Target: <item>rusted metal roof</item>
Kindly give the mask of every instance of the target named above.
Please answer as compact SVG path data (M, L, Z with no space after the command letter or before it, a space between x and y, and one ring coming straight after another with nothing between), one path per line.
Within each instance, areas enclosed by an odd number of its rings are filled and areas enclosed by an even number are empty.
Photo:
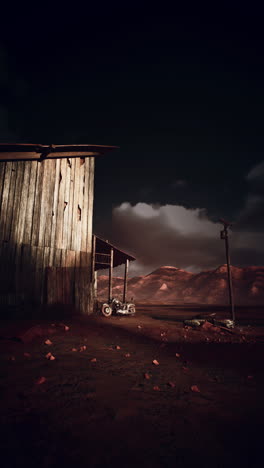
M113 266L115 267L125 263L127 260L132 261L136 260L134 257L123 251L119 249L107 241L102 239L95 235L96 239L96 253L95 266L95 270L106 269L104 268L109 268L110 256L111 248L114 252L113 259Z
M116 146L96 145L84 144L56 145L28 144L10 144L2 143L0 146L0 161L32 160L39 160L59 158L80 157L98 156L103 154L108 151L119 148Z

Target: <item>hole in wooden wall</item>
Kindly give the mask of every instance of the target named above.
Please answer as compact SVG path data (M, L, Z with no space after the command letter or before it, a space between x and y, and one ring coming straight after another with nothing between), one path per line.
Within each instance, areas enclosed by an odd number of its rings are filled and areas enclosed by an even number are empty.
M72 166L71 162L69 158L67 158L67 164L70 169Z
M82 220L81 219L81 209L79 205L78 206L78 221Z
M80 160L80 166L82 166L85 162L85 158L83 157L81 157Z
M54 216L54 211L52 209L52 216Z
M59 179L59 183L61 183L62 179L62 175L60 171Z
M64 201L64 212L68 204L68 202Z

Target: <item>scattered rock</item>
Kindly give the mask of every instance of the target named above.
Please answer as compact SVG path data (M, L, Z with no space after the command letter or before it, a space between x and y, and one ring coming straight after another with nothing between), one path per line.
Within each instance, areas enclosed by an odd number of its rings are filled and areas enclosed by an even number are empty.
M76 348L72 348L71 351L73 352L77 352L77 349Z
M53 361L54 360L56 359L50 352L48 353L47 353L45 357L49 360Z
M118 345L116 345L115 348L116 350L120 350L122 348Z
M191 391L193 392L200 393L200 391L198 387L199 386L194 385L192 386L191 387Z
M52 345L52 343L48 338L45 342L46 345Z
M159 362L155 359L151 362L155 365L158 366L159 364Z
M124 356L127 358L129 358L131 356L130 353L126 353Z
M179 355L181 354L177 353L174 355L178 358L181 356Z
M37 384L35 385L40 385L46 382L46 378L42 376L35 382Z
M93 358L89 361L92 362L97 362L97 359L95 358Z
M149 380L151 377L151 375L147 373L145 373L144 376L145 379Z
M82 352L86 350L87 349L86 345L84 345L79 348L79 352Z
M175 387L175 383L170 381L169 383L168 381L168 386L172 387L173 389Z
M160 387L158 386L153 386L153 390L158 391L160 391Z

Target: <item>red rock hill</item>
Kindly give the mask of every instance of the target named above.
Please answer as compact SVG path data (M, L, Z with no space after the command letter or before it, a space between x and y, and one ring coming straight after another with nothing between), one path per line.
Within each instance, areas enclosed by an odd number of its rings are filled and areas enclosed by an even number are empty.
M228 304L227 268L225 264L214 270L204 271L197 274L191 273L172 266L164 266L159 268L146 276L133 277L128 280L128 290L127 299L129 300L133 297L134 302L166 303ZM260 305L264 304L264 267L251 266L251 267L240 268L232 266L232 274L235 303L238 305ZM98 276L98 299L102 300L106 300L108 295L108 276ZM123 285L123 278L116 277L113 281L113 296L122 299Z

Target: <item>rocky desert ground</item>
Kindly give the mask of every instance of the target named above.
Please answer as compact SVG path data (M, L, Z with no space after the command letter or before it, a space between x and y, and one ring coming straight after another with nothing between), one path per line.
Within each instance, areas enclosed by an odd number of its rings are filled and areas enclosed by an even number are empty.
M44 320L2 320L0 334L1 361L0 380L1 404L1 467L9 467L114 467L235 467L263 467L264 372L263 374L264 329L261 309L256 309L254 326L249 324L254 312L241 311L235 330L225 330L210 326L197 329L185 327L182 320L197 314L226 314L226 310L196 308L195 310L169 306L138 306L135 317L111 317L91 316L84 318L51 318Z

